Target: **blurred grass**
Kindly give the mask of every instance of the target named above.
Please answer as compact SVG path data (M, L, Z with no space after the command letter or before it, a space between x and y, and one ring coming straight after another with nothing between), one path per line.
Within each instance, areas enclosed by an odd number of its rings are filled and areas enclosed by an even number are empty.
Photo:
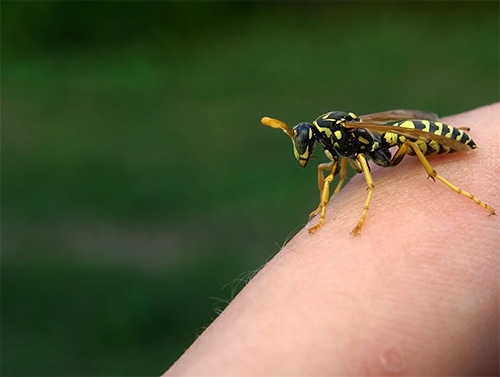
M4 345L3 349L4 373L9 374L15 372L30 375L38 375L42 370L57 375L71 375L73 371L83 371L108 375L122 375L126 372L132 375L160 374L166 357L177 354L189 346L193 339L225 305L221 293L228 299L232 286L227 286L221 290L233 276L225 271L243 266L237 259L219 252L216 258L203 258L197 261L183 264L183 269L165 269L162 274L153 274L103 263L75 261L69 258L35 258L29 263L9 263L3 267L3 286L6 317L7 322L3 329ZM199 311L200 307L205 309L203 317ZM213 271L221 272L214 276Z
M394 108L417 108L447 115L499 100L498 4L493 2L469 3L180 3L123 3L3 2L2 7L2 210L4 234L2 245L2 369L7 375L157 375L176 359L210 321L215 296L225 300L232 296L230 285L243 272L258 269L307 218L307 213L317 205L315 167L299 170L286 137L259 124L261 115L275 116L293 125L333 109L365 113Z

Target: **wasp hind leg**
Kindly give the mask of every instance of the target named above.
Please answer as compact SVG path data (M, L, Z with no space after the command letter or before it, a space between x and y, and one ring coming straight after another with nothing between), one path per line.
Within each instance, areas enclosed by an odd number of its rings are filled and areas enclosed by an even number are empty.
M340 179L331 197L329 194L329 187L338 172L339 161L333 161L318 165L318 184L320 195L320 201L318 207L309 214L309 220L321 212L320 219L316 225L308 229L309 233L313 233L321 227L324 221L326 214L326 206L330 198L337 194L341 190L342 186L346 179L347 175L347 168L346 159L342 158L340 162ZM324 179L323 170L327 170L331 173Z
M361 229L364 223L369 207L373 190L374 189L374 185L368 164L364 155L365 154L358 154L356 158L359 162L365 178L368 188L368 193L361 217L354 229L351 232L352 235L358 235L359 230Z
M495 209L490 206L477 198L472 194L461 189L451 183L437 173L430 164L422 152L419 148L417 144L406 139L405 144L413 150L426 171L429 177L433 179L433 180L438 179L451 189L459 194L464 196L472 200L477 204L489 211L491 216L495 214Z

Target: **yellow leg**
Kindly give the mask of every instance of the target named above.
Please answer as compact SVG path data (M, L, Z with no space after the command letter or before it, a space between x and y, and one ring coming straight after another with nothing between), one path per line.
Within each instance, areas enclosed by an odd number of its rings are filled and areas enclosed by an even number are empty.
M407 153L408 149L408 146L405 144L401 144L398 149L394 155L391 159L390 163L390 166L394 166L400 163L403 159Z
M422 152L415 143L407 140L406 142L409 146L415 153L420 162L423 166L430 178L431 178L435 181L436 178L442 182L447 186L457 193L466 197L472 200L476 203L490 212L490 216L495 214L495 209L480 200L470 193L463 190L454 185L442 177L435 171L426 158Z
M340 172L340 179L332 195L332 197L336 195L342 188L345 181L347 177L347 159L345 158L341 158L340 165L341 163Z
M309 216L311 218L320 212L321 212L320 218L317 224L309 229L309 232L312 233L319 229L322 225L326 214L326 205L329 200L329 190L330 184L334 178L337 170L338 161L331 161L331 162L318 165L318 184L320 191L320 202L317 209L312 212ZM325 179L322 171L327 169L331 171Z
M359 231L362 227L366 217L368 211L374 185L368 165L364 154L357 155L357 159L359 162L365 177L366 182L368 187L368 193L364 208L360 219L356 227L352 230L351 234L357 235Z
M332 169L335 163L332 160L332 162L318 165L318 184L320 196L320 201L318 207L308 215L310 220L314 217L320 212L322 208L323 188L324 182L324 178L322 170L329 170L334 173L333 179L337 173ZM332 195L327 200L327 202L340 191L347 177L347 159L341 157L340 164L340 179Z
M309 219L311 219L318 214L321 210L321 206L323 195L324 184L325 180L323 172L325 170L329 171L329 176L333 174L334 178L337 168L338 162L334 161L330 161L332 162L319 164L317 168L318 175L318 179L319 197L320 198L318 207L313 211L309 215Z

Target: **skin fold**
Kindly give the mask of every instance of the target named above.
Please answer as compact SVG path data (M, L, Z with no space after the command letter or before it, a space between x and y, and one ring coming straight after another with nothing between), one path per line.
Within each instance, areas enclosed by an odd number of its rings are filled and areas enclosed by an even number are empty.
M358 376L403 375L411 376L499 375L499 266L500 216L493 216L472 201L454 192L440 182L433 182L415 157L408 157L395 168L382 168L371 165L375 187L366 221L357 238L349 234L361 215L367 192L363 175L357 175L328 203L326 218L322 228L312 235L306 229L317 222L317 217L311 220L249 283L174 365L167 370L164 376L256 376L315 375ZM500 212L500 103L442 119L447 124L472 127L470 133L480 148L470 152L428 157L437 172L457 186L469 191Z

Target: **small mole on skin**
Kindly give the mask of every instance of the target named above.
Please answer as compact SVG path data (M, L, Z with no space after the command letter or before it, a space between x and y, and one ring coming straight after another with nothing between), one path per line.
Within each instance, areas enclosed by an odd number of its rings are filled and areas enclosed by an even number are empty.
M391 373L400 373L405 369L406 365L403 355L398 348L393 346L389 346L382 349L382 351L379 356L379 360L384 370Z

